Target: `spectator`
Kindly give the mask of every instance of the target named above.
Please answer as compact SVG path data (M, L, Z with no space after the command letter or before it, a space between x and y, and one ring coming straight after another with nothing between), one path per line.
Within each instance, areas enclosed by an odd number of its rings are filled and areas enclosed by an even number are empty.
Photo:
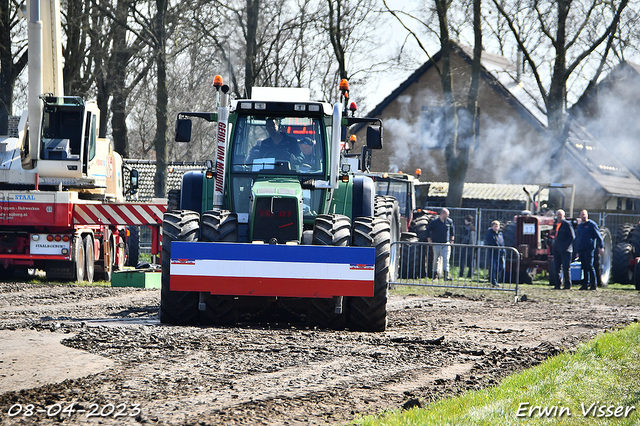
M588 214L587 210L581 210L580 215L581 221L577 229L575 243L578 254L584 274L584 280L580 290L597 290L597 282L593 259L595 249L598 249L599 256L602 256L603 252L604 243L597 224L588 218Z
M488 256L490 256L490 268L489 281L493 286L498 287L498 277L504 273L505 263L505 249L493 249L489 251ZM501 247L505 246L502 232L500 230L500 221L494 220L489 228L485 237L485 245L490 246Z
M459 277L463 277L465 266L468 270L468 278L471 278L473 274L473 261L475 249L470 247L461 247ZM475 227L473 223L474 219L470 214L464 217L464 224L461 242L461 244L471 245L475 245L477 241L477 236Z
M571 285L570 266L573 255L573 243L575 238L575 234L572 226L565 218L565 210L559 209L556 213L556 217L555 238L552 249L553 258L555 265L555 270L550 272L554 274L555 282L554 288L558 289L562 288L567 289L571 289ZM564 280L562 280L560 272L561 268L563 273ZM564 281L564 287L560 286Z
M426 229L427 241L431 243L440 243L433 246L433 251L434 255L433 262L434 279L436 278L439 270L437 265L440 258L441 262L445 280L452 280L449 271L449 262L451 250L451 244L453 244L455 236L455 228L453 222L449 217L449 210L443 207L437 219L430 221Z

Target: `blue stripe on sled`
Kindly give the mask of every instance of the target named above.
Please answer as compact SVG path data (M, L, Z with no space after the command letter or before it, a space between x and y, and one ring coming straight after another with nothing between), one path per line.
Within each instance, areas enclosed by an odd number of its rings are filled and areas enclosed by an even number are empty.
M182 242L174 241L171 246L171 259L227 260L286 262L301 262L310 263L375 265L375 247L344 247L301 245L275 245L263 244L229 243Z

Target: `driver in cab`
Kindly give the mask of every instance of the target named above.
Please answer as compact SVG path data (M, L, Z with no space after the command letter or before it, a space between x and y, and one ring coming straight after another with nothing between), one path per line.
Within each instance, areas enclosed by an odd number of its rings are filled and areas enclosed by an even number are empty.
M277 119L273 118L268 118L266 122L266 127L269 137L260 141L252 148L247 160L250 165L255 160L261 158L275 158L276 161L288 161L293 165L297 165L301 163L303 159L303 155L299 147L296 139L280 131L280 125Z

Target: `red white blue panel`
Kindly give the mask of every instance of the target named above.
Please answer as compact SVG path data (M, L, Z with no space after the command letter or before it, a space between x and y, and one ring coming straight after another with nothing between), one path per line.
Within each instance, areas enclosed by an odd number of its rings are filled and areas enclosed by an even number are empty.
M176 291L201 291L219 295L240 295L293 297L373 296L374 280L375 249L364 247L344 247L226 243L172 242L171 251L171 274L170 289Z

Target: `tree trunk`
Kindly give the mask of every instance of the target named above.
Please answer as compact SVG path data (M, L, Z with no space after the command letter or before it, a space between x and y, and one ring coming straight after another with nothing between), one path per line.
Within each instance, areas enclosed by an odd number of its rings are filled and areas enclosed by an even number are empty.
M126 74L127 66L131 58L131 52L127 46L126 33L126 29L120 25L114 25L112 30L113 38L113 49L111 57L112 61L108 71L111 75L110 81L112 101L111 105L112 117L112 135L114 143L114 150L127 159L129 155L128 136L126 121L126 103L127 99L126 80ZM125 0L119 0L117 4L117 14L120 19L126 20L129 2Z
M449 184L446 206L455 207L462 207L463 188L476 135L475 131L477 119L477 96L479 84L480 60L482 41L480 22L480 0L474 0L474 28L475 44L471 78L466 108L458 109L453 91L453 75L451 69L451 57L452 45L449 37L447 16L448 10L448 0L435 0L437 13L439 18L442 59L442 65L441 82L443 90L444 106L444 130L443 134L446 139L444 151Z
M257 49L257 42L256 37L258 26L258 18L260 7L260 0L247 0L247 19L246 42L245 69L245 96L250 99L253 85L254 86L256 77L255 72L255 65Z
M157 76L156 105L156 116L157 124L154 142L156 154L156 173L154 181L155 197L164 197L166 194L166 175L168 160L167 140L168 122L168 97L166 61L166 39L165 20L167 8L167 0L156 0L157 8L157 13L155 21L155 25L156 35L158 43L156 55Z
M0 135L8 135L8 121L9 117L12 113L13 99L13 93L17 77L22 71L27 63L27 56L26 51L21 55L15 63L12 50L11 30L12 24L11 19L10 2L7 0L0 0L0 47L0 87Z
M566 23L569 11L570 1L566 0L559 0L557 4L558 15L555 47L556 51L554 66L547 104L548 127L550 140L550 150L549 177L551 183L562 183L563 177L564 156L566 137L565 128L566 122L564 105L566 97ZM551 206L558 206L562 203L558 192L553 191L549 195L549 202Z

